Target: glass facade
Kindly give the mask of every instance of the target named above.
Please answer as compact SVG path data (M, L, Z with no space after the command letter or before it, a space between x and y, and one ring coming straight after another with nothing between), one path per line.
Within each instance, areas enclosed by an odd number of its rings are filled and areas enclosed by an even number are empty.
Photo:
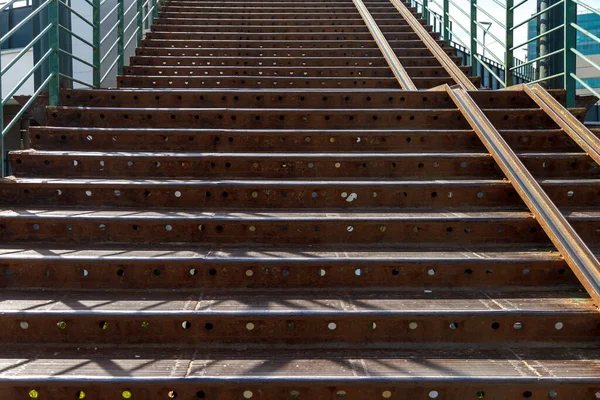
M600 44L578 30L576 33L576 47L583 55L600 54ZM600 37L600 16L592 13L586 13L577 15L577 23L580 27L598 37ZM537 57L537 46L534 40L534 42L528 44L527 51L527 55L528 61ZM537 36L537 18L528 23L528 39Z
M577 24L582 28L594 35L600 38L600 16L592 13L588 13L586 14L579 14L577 17ZM591 38L578 31L577 32L576 48L583 54L600 54L600 44Z
M534 42L530 42L527 46L527 60L531 60L537 57L537 46L536 41L532 41ZM537 36L537 19L534 19L528 22L528 39L530 39L536 36Z

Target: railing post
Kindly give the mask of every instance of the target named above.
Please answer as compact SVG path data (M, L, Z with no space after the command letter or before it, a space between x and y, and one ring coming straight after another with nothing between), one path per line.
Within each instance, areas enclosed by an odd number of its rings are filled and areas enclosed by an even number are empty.
M117 75L122 75L124 67L124 18L124 0L118 0L117 16L118 16L117 34L118 38L117 49L118 56L117 69Z
M470 53L471 51L470 60L471 73L474 77L478 75L477 61L475 57L477 53L478 48L477 41L478 34L477 17L477 0L471 0L470 15Z
M136 0L137 2L137 29L138 27L137 36L137 46L138 48L141 44L143 37L144 31L144 27L143 20L144 22L143 7L143 0Z
M93 86L100 89L101 81L101 21L101 0L93 0L93 22L94 26L93 31L93 44L95 48L93 52Z
M442 15L443 25L442 29L443 31L443 38L446 40L448 48L450 46L450 42L449 21L449 0L443 0L443 17Z
M4 111L2 91L2 75L1 73L2 69L1 56L0 59L0 161L1 165L0 172L1 173L0 178L3 178L5 175L4 149L4 134L3 136L4 126L3 115Z
M155 20L158 16L158 1L156 0L152 0L153 8L153 20Z
M564 82L564 87L566 91L566 107L575 107L576 89L575 79L571 75L576 73L576 54L572 51L576 46L576 29L571 25L577 23L577 5L571 0L564 0Z
M429 24L429 13L427 7L428 9L428 0L423 0L423 8L422 15L425 20L427 25Z
M49 81L49 86L48 90L49 94L49 106L56 106L59 104L60 88L60 56L59 49L60 43L59 38L60 34L59 21L59 14L60 0L52 0L48 6L48 24L53 27L48 31L49 43L49 48L51 49L51 53L49 57L49 73L51 77Z
M513 85L513 73L511 69L514 63L513 52L513 32L512 28L514 25L513 16L514 10L512 9L514 4L514 0L506 0L506 20L505 55L505 87L509 87Z

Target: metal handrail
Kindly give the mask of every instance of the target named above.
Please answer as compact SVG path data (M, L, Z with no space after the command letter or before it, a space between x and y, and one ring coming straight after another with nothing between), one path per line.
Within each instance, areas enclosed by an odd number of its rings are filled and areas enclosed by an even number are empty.
M600 262L595 256L524 164L483 112L465 87L450 88L448 83L429 90L443 91L447 93L530 211L588 293L596 303L600 305ZM579 145L596 163L600 164L600 139L592 133L565 108L547 92L538 86L532 87L522 85L515 89L523 91ZM399 7L391 0L411 28L419 22L405 7ZM441 48L431 37L424 42L436 57ZM459 72L459 68L454 64L449 72L452 77L452 70ZM444 61L438 58L439 62L444 66ZM419 30L413 28L419 37ZM507 40L508 47L512 40ZM506 74L511 71L507 67ZM510 7L510 0L506 4Z
M43 91L48 91L48 104L53 107L59 104L59 95L60 81L74 82L92 88L99 88L112 73L116 65L117 69L116 74L122 74L125 58L125 48L135 40L140 44L145 31L144 24L153 22L158 16L158 9L168 0L134 0L125 11L124 0L117 0L117 4L101 18L102 8L108 0L84 0L82 4L89 6L92 12L92 18L87 17L62 0L45 0L27 16L0 38L0 45L5 42L34 18L39 18L44 10L48 15L36 36L5 66L0 65L0 151L1 177L5 176L4 149L4 138ZM13 119L4 126L4 108L21 87L39 70L44 63L48 64L49 69L47 76ZM1 96L7 73L13 71L19 61L45 38L49 42L48 49L34 64L30 70L21 75L18 83L10 89L7 96ZM82 81L62 71L59 59L61 55L81 63L91 68L93 77L91 83ZM92 29L92 41L88 40L59 22L59 11L60 7ZM87 60L60 47L60 33L69 38L74 38L92 50L92 55ZM108 21L115 13L119 14L116 23L108 29L108 34L102 38L101 32L106 30ZM119 33L107 50L102 52L102 48L115 32ZM10 9L18 0L11 0L0 7L0 12ZM136 26L131 37L125 42L123 35L132 26ZM110 59L110 65L103 75L102 71L104 66Z
M563 4L567 0L561 0L556 3L553 4L545 9L534 14L530 16L530 17L519 23L510 27L509 28L510 32L515 30L519 27L525 24L541 15L550 11L550 10Z
M476 0L440 0L406 0L413 4L421 4L421 10L427 12L426 18L439 18L444 21L439 31L450 46L452 42L460 42L471 55L470 64L473 75L483 74L486 70L501 86L510 87L517 78L521 82L530 83L545 82L545 84L566 89L566 105L570 107L575 106L575 91L577 82L600 99L598 88L591 88L582 77L577 76L576 65L577 60L587 63L600 74L600 65L576 49L576 35L583 35L600 44L600 36L577 24L577 6L581 7L584 11L600 16L600 11L593 8L583 0L559 0L542 10L538 10L526 18L514 21L514 11L526 4L536 0L519 0L515 5L514 0L491 0L497 5L505 9L505 19L478 4ZM562 12L564 19L518 44L512 43L516 30L532 22L558 10ZM514 58L515 51L542 42L551 43L549 50L540 53L525 62ZM504 60L478 37L481 29L495 41L496 50L499 46L504 49ZM502 79L482 57L487 49L491 58L496 60L505 73ZM497 30L493 33L483 25L481 17L493 22L496 27L504 32L504 40ZM554 46L559 41L549 40L562 33L564 46ZM549 60L556 60L562 55L561 63L553 61L543 69L539 67ZM441 15L436 14L430 7L426 9L426 5L436 5ZM469 18L469 24L465 23L463 17ZM469 40L462 40L465 36L463 32L468 35ZM527 73L523 76L523 71L532 71ZM477 64L483 65L481 70Z
M407 22L429 50L436 58L451 77L462 87L469 90L476 89L474 85L464 74L428 33L401 1L397 0L390 0L394 6Z

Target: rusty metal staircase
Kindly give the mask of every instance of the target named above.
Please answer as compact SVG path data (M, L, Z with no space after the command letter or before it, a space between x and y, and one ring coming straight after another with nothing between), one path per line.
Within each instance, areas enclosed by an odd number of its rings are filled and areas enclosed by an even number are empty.
M597 309L595 258L581 255L597 246L600 236L600 171L595 160L596 136L579 124L585 110L573 109L569 115L557 103L565 94L518 87L500 91L475 90L479 80L466 77L457 57L423 25L415 11L394 0L268 1L169 0L114 90L64 90L60 107L48 108L48 126L30 129L33 149L11 153L14 176L0 182L0 273L3 290L0 305L0 391L2 399L474 399L600 399L600 316ZM535 178L522 184L504 176L521 165ZM484 141L495 133L505 140L509 150L497 151ZM559 208L566 227L542 212ZM531 203L538 183L548 197Z

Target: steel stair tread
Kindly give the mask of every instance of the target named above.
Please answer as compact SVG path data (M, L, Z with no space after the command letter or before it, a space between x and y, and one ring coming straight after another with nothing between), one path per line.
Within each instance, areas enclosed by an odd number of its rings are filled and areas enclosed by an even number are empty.
M255 133L283 134L287 133L328 134L344 135L343 134L355 135L366 134L403 134L412 133L416 134L433 133L441 134L448 133L474 134L474 131L466 129L442 128L390 129L268 129L208 128L154 128L150 127L139 128L117 127L106 128L92 127L48 126L33 126L29 129L33 131L98 132L119 132L123 133L134 132L149 132L158 133L162 132L175 133L220 133L237 132L250 134ZM501 133L544 134L559 133L563 130L550 128L532 129L522 128L524 129L497 129Z
M245 186L249 187L282 186L299 186L304 185L317 187L324 186L342 186L347 188L349 184L356 186L368 186L377 185L382 187L411 186L425 186L438 185L442 186L465 185L479 186L484 187L490 185L509 185L508 181L501 179L485 179L463 178L451 180L436 179L428 180L406 180L396 179L392 180L379 178L365 179L344 178L340 179L322 179L318 178L308 179L251 179L179 179L175 178L151 179L130 179L118 178L114 179L96 178L85 179L73 178L36 178L8 177L1 183L8 184L13 183L19 185L59 185L83 187L90 186L121 186L125 188L129 185L133 187L143 186L170 187L176 188L190 186ZM558 185L575 184L596 185L600 184L600 179L583 179L574 181L555 179L544 179L542 183Z
M42 156L55 157L59 156L80 157L158 157L200 158L281 158L285 159L304 158L308 157L314 159L324 158L348 159L407 159L429 157L462 158L471 158L490 157L489 153L468 151L462 152L453 151L439 152L414 152L410 153L402 152L395 153L391 152L386 153L378 152L322 152L315 154L303 152L288 152L276 153L271 151L267 152L190 152L162 151L117 151L109 152L76 150L72 151L58 150L18 150L10 153L16 156ZM572 158L585 156L585 152L537 152L525 151L517 153L520 157L529 158Z
M199 107L195 108L191 107L176 107L172 108L164 107L97 107L75 106L59 106L55 107L47 107L51 111L92 111L96 110L115 111L125 112L130 111L143 110L146 112L176 110L180 112L194 111L197 112L202 111L206 112L223 111L236 111L245 112L252 111L252 108L225 107ZM457 108L445 108L423 109L399 107L389 108L298 108L294 109L284 108L263 108L257 106L254 110L264 112L288 112L292 111L305 112L331 112L356 113L389 112L393 111L430 112L457 112ZM496 112L516 112L520 113L537 111L540 109L530 109L518 108L516 109L488 109L483 111Z
M290 186L305 185L316 186L341 185L345 187L350 183L357 186L366 185L395 186L406 185L410 186L433 185L448 186L457 185L511 185L504 179L481 179L468 177L453 179L396 179L392 180L377 178L343 178L325 179L317 178L287 179L283 178L279 179L270 178L266 179L243 178L237 179L196 179L169 178L155 179L133 178L129 179L121 178L62 178L8 177L0 183L24 185L42 185L46 184L72 186L84 186L88 185L101 186L131 185L136 186L142 185L149 186L170 186L177 187L182 186L213 185L268 186L273 185ZM592 178L588 179L584 178L575 180L567 179L539 179L540 183L546 185L600 185L600 179Z
M600 346L583 346L574 343L557 346L540 344L536 346L506 345L491 347L445 346L415 347L410 345L339 349L322 346L318 348L269 345L269 347L230 346L230 348L168 346L71 346L47 345L40 349L25 345L0 345L0 381L13 383L47 379L56 382L72 381L78 384L110 381L121 386L110 388L119 396L124 383L172 383L175 388L187 381L210 385L219 383L234 386L239 396L245 389L244 385L266 389L269 383L288 383L290 389L312 383L346 384L364 382L366 378L374 384L391 385L395 383L414 382L432 389L436 383L489 384L523 383L528 384L550 383L559 385L572 383L600 385Z
M184 220L188 221L199 220L232 221L238 220L251 221L273 221L277 220L302 221L324 220L331 221L344 221L349 220L356 221L438 221L442 220L455 221L503 221L520 220L532 218L529 212L520 210L492 211L461 211L454 210L447 212L437 210L431 211L401 211L385 212L355 211L345 212L339 209L334 212L307 210L287 211L253 210L235 210L225 211L221 210L187 211L162 211L158 210L150 211L144 209L136 210L111 210L85 209L77 208L56 210L50 209L25 209L16 208L0 209L0 218L41 220L46 218L78 220L109 220L113 219L142 220ZM600 211L591 210L589 211L572 211L566 213L568 218L575 219L600 220Z
M172 291L152 291L60 290L3 290L0 302L0 315L6 316L17 313L25 315L39 314L82 315L87 316L109 314L117 315L130 314L140 315L193 316L313 316L323 315L341 318L354 315L384 316L388 315L415 316L474 315L547 314L557 317L568 314L591 314L596 321L600 320L593 302L584 290L567 286L561 290L555 287L516 287L497 289L449 289L433 287L427 290L407 288L400 293L396 288L375 291L364 288L353 290L323 289L263 289L215 289Z
M377 248L359 245L313 246L308 245L291 247L273 245L265 246L256 245L243 247L225 244L215 245L199 245L192 247L165 245L148 247L141 244L137 246L100 245L102 244L54 247L47 245L28 246L4 244L0 246L0 260L95 261L145 261L162 260L175 262L200 261L254 262L258 263L283 261L287 263L326 262L351 263L358 262L403 262L413 261L429 263L439 263L461 261L472 263L493 262L507 262L562 261L558 252L547 247L533 247L526 245L512 244L508 246L494 245L450 246L446 248L439 246L433 248L425 246L389 246ZM600 253L600 249L596 249L596 253Z

